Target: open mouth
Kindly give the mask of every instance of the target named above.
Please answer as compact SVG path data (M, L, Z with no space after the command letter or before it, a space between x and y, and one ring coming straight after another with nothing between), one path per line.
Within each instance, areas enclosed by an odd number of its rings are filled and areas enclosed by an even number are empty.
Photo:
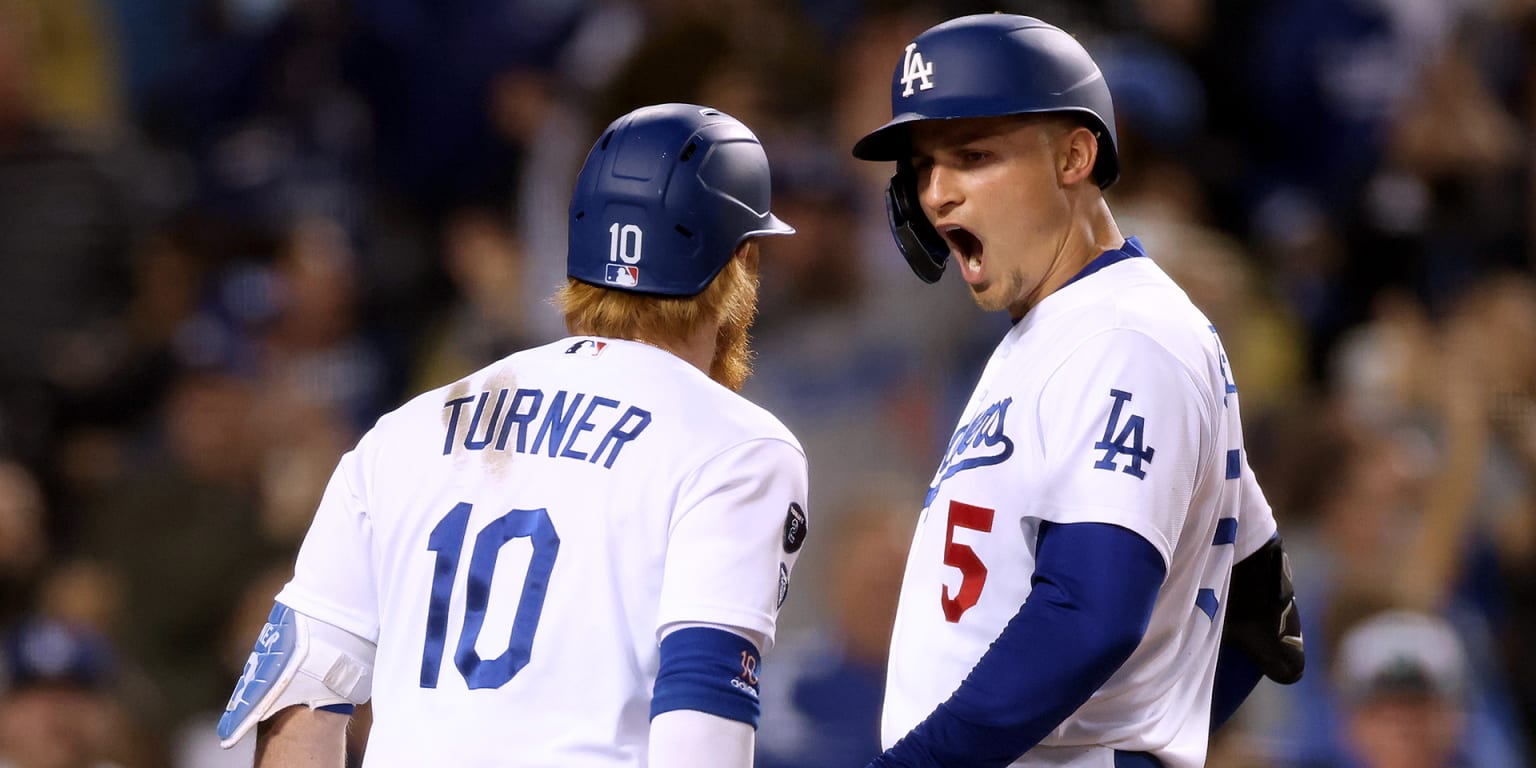
M983 251L983 245L979 238L968 230L958 225L946 225L940 229L940 233L950 245L952 252L969 272L975 273L980 271Z

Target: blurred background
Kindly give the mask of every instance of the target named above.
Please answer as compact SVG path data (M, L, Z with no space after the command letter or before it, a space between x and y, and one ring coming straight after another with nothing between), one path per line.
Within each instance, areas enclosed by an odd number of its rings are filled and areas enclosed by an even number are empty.
M757 372L744 394L778 414L804 442L812 466L811 530L764 674L760 766L857 767L878 750L876 730L890 620L915 513L972 382L1008 321L976 311L958 280L925 287L908 272L886 230L882 193L890 168L851 160L852 140L889 117L889 80L907 40L948 15L997 10L1034 14L1076 33L1098 60L1114 93L1124 177L1107 195L1117 218L1188 291L1221 331L1243 399L1248 453L1288 538L1309 646L1308 677L1290 688L1264 684L1212 746L1212 766L1536 766L1536 173L1536 0L909 0L0 0L0 764L20 767L249 765L251 744L221 754L212 730L338 456L385 410L515 350L564 335L547 297L563 279L567 195L586 150L607 122L639 104L682 100L718 106L756 129L774 165L774 210L801 234L765 242Z

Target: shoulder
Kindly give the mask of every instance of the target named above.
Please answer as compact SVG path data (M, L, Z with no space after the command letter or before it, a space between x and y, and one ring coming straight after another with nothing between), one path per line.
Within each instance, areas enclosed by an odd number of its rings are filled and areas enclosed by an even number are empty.
M1070 350L1092 339L1112 339L1117 344L1154 351L1160 349L1199 368L1204 368L1203 360L1215 348L1215 328L1178 285L1151 258L1134 258L1114 265L1090 276L1057 312L1049 334L1058 339L1057 348Z
M1091 297L1114 305L1118 317L1134 320L1138 327L1172 328L1194 324L1203 329L1209 322L1181 287L1150 256L1126 260L1101 271L1083 282L1093 289Z
M443 412L457 401L474 398L482 391L492 369L507 361L503 360L454 382L418 393L380 417L364 437L380 433L395 433L417 429L425 425L433 425L434 430L440 428Z
M1137 301L1085 304L1060 319L1059 332L1049 335L1049 355L1025 355L1043 372L1043 389L1069 398L1110 385L1112 389L1141 393L1138 398L1154 397L1160 401L1185 400L1198 403L1199 411L1212 416L1224 379L1224 363L1213 327L1180 292L1174 293L1153 284L1145 291L1135 290Z
M735 444L756 440L770 440L785 443L804 458L804 449L794 434L778 417L763 407L706 378L705 385L700 387L697 401L698 407L691 409L700 423L695 429L715 433L724 444Z
M1204 378L1198 350L1176 335L1160 334L1153 329L1119 325L1089 329L1063 341L1054 358L1043 362L1047 385L1075 387L1104 377L1121 378L1129 374L1137 378L1154 377L1170 379L1197 388Z
M656 417L663 430L673 434L688 451L712 454L747 441L766 439L784 442L803 455L800 444L788 428L771 412L717 382L695 366L668 352L635 342L609 340L590 371L569 370L570 375L589 381L601 381L610 396L642 404ZM559 342L547 347L558 360L551 360L548 365L580 364L584 348ZM570 355L567 346L578 351Z
M665 413L668 420L687 435L687 441L708 454L742 442L765 439L784 442L803 454L800 444L791 431L772 412L721 384L693 365L667 352L651 347L620 341L627 356L610 361L614 366L605 374L625 393L653 406L658 415Z
M417 393L380 417L364 435L359 448L421 434L440 435L455 416L466 417L472 412L478 399L483 396L490 400L485 405L499 409L495 399L502 389L517 390L520 381L536 379L531 373L547 363L541 362L559 354L561 341L517 352L487 365L452 382Z

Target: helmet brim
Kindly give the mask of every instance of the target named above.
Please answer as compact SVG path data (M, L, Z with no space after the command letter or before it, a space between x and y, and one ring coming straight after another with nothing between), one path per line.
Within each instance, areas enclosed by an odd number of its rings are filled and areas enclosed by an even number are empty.
M768 213L763 226L747 232L742 235L742 240L751 237L778 235L792 235L796 233L795 228L782 220L772 213Z
M986 115L934 116L910 113L900 115L859 139L852 148L852 155L857 159L868 161L888 161L905 162L911 160L911 131L913 124L923 121L954 120L976 117L997 117L1013 115L1056 113L1087 115L1091 119L1088 124L1100 141L1100 160L1094 171L1098 176L1098 186L1106 188L1118 180L1120 172L1118 156L1113 134L1102 128L1102 120L1093 111L1068 107L1052 109L1030 109ZM1106 143L1104 139L1106 134L1110 140Z
M852 148L852 155L857 159L869 161L900 161L910 159L910 128L912 123L929 118L921 115L908 113L896 117L858 140Z

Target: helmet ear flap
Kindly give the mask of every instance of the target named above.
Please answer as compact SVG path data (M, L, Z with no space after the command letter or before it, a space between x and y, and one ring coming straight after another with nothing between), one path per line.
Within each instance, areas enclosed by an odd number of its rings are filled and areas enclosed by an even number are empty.
M897 161L897 172L892 178L887 188L886 207L890 228L902 254L916 275L927 284L939 282L949 261L949 246L925 216L919 203L915 172L909 163Z

